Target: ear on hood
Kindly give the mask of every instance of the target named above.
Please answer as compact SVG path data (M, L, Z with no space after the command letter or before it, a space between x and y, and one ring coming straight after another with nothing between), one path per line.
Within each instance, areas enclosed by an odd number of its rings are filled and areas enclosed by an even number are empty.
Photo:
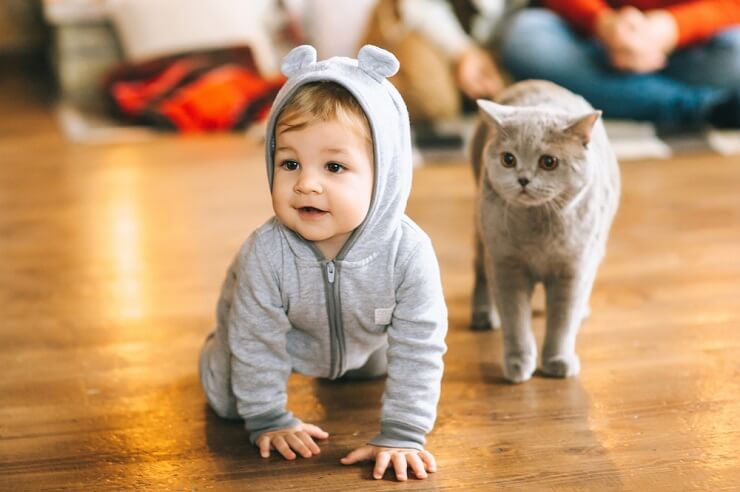
M396 57L391 53L385 50L372 45L365 45L360 50L357 57L357 63L358 67L379 82L385 78L390 77L396 74L400 65ZM290 51L284 58L281 66L281 70L284 75L289 78L296 75L317 62L317 53L314 47L309 45L301 45Z
M391 53L385 50L372 45L365 45L360 50L357 58L359 67L378 81L382 81L385 78L390 77L396 74L399 68L400 64L397 58Z
M281 69L282 73L287 77L291 77L302 71L305 68L317 62L317 53L314 47L310 45L301 45L291 50L284 58L282 62Z

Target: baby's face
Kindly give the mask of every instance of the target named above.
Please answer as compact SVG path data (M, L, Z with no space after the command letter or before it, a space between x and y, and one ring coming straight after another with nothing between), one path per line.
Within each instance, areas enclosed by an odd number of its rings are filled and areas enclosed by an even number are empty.
M373 183L373 153L370 141L355 129L332 120L311 123L300 129L277 132L272 191L273 208L279 221L306 239L315 242L326 258L334 258L356 227L360 225L366 216L370 205Z

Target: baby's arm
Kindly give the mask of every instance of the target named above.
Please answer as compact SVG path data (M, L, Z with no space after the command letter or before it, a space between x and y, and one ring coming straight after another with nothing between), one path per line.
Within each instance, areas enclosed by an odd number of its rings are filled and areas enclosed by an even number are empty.
M235 286L226 321L229 334L229 345L232 355L231 365L232 387L237 400L237 410L243 418L252 443L258 446L264 457L264 451L274 448L289 460L295 458L294 450L304 456L318 453L311 437L324 438L329 435L317 427L303 423L286 410L287 396L287 381L291 371L291 360L287 350L287 333L291 327L283 306L279 285L279 273L269 255L274 251L261 244L259 235L254 234L241 250L235 271Z
M401 271L401 280L396 292L396 303L391 324L388 329L389 346L388 351L388 371L381 415L381 432L369 444L354 451L343 459L341 463L348 464L365 459L375 459L376 465L374 476L380 478L389 461L393 462L397 478L402 481L406 478L404 462L410 466L417 478L424 478L428 472L437 470L433 455L423 448L426 434L431 431L436 417L436 408L439 397L443 366L442 356L446 349L444 339L447 329L447 312L442 290L437 260L429 239L425 237L410 253Z

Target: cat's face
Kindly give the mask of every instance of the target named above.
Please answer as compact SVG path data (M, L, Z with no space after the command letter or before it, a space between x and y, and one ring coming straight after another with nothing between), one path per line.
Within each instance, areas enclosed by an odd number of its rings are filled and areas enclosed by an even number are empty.
M483 119L492 129L490 138L483 150L488 179L494 190L507 202L522 206L538 206L554 200L562 205L574 196L588 184L593 173L593 166L589 165L587 149L593 125L598 120L600 112L572 116L536 108L504 106L487 101L478 101Z

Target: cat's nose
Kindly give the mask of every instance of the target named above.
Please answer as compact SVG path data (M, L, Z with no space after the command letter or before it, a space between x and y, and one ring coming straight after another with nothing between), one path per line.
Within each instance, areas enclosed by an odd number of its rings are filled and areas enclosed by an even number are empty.
M529 179L525 178L519 178L518 180L519 184L523 187L527 187L525 186L530 182Z

